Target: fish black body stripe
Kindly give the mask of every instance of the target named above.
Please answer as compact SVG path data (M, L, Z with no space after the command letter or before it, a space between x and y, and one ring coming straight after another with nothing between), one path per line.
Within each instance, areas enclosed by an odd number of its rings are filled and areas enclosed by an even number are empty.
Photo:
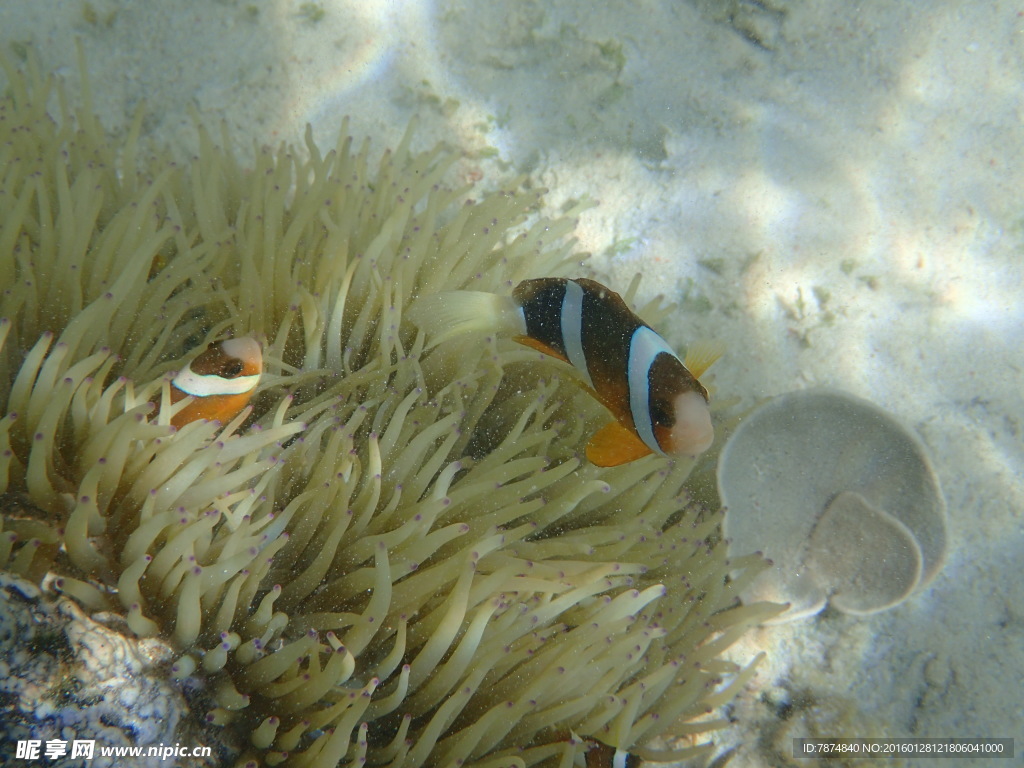
M524 281L518 284L513 292L513 297L522 310L526 325L527 336L549 347L560 355L568 359L563 339L561 324L561 313L565 290L565 278L539 278Z
M627 370L630 342L637 328L645 325L636 315L632 313L619 296L595 281L581 279L577 281L584 290L582 329L582 342L587 358L589 370L597 391L603 396L602 388L628 398Z

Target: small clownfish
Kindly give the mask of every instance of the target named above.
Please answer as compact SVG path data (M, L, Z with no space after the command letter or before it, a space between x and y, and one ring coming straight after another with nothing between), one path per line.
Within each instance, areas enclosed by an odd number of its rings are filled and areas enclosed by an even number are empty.
M170 403L176 403L189 396L195 399L172 417L171 423L176 429L199 419L216 420L225 423L238 414L247 404L258 384L262 370L262 354L260 344L250 337L239 337L211 343L207 349L185 366L170 383Z
M431 346L468 331L507 333L520 343L573 365L587 390L615 416L615 420L598 431L587 444L586 457L597 466L617 466L653 453L664 455L700 455L714 440L707 391L698 379L720 355L704 350L682 362L661 336L634 314L618 294L590 279L540 278L520 282L509 296L469 291L444 293L420 299L409 309L410 320L435 334L430 342Z
M639 768L641 760L638 756L622 749L613 747L595 739L591 738L585 740L587 747L585 759L587 768Z

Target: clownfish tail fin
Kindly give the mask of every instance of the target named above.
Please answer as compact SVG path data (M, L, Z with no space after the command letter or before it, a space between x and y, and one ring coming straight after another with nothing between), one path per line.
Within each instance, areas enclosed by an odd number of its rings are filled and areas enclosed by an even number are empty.
M518 306L511 297L476 291L453 291L424 296L415 300L406 313L408 319L427 334L427 349L466 333L494 333L502 335L526 334L525 322Z

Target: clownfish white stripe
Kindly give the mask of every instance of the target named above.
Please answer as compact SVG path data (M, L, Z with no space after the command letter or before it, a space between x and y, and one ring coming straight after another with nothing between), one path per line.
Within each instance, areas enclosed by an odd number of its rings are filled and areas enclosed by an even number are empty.
M231 379L214 374L197 374L189 366L176 376L173 381L174 386L187 395L198 397L207 397L217 395L238 395L248 393L256 387L260 379L260 375L241 376Z
M627 768L631 755L628 751L621 749L616 749L614 755L612 762L612 768Z
M560 323L563 342L568 359L590 388L594 387L592 378L590 374L583 345L583 311L584 293L582 287L577 283L570 281L566 281L565 290L560 313Z
M627 369L630 410L637 433L643 442L654 452L665 455L654 434L650 408L650 394L649 373L658 355L665 354L676 357L675 353L657 333L647 326L639 326L631 336Z

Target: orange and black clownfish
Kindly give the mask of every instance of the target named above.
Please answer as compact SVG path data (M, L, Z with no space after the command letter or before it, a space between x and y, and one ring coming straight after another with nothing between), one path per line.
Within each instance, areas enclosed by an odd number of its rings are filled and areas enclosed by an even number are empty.
M611 746L593 738L588 738L583 740L586 746L585 761L586 768L639 768L642 762L639 757L625 750Z
M172 380L170 388L170 403L176 403L189 396L193 397L192 401L172 417L171 424L178 428L200 419L228 422L244 408L255 391L262 372L262 354L260 344L250 337L239 337L211 343L206 350L188 364Z
M587 444L586 455L597 466L616 466L655 452L662 455L699 455L711 445L713 437L708 394L697 378L718 358L717 354L703 354L683 363L660 335L633 313L617 293L590 279L540 278L520 282L509 297L465 290L420 298L409 311L411 321L432 332L431 346L461 333L490 331L512 335L516 341L571 364L594 397L617 419L598 431Z

